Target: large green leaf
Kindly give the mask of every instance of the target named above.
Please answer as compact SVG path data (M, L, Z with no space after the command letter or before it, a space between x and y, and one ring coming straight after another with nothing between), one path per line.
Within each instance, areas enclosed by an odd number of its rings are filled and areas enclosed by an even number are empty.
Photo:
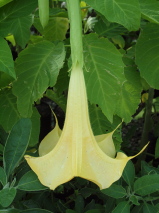
M102 112L100 108L95 105L89 105L89 112L91 125L94 135L98 135L105 134L112 131L118 126L121 121L119 118L115 117L114 117L113 121L115 122L112 123L111 124Z
M35 146L39 141L40 124L40 115L35 107L34 109L33 107L33 113L31 118L32 124L32 128L29 144L29 146Z
M141 91L136 89L136 87L131 84L131 83L127 81L125 82L124 82L123 86L122 86L119 100L118 100L116 105L117 107L116 112L117 110L117 115L124 119L124 122L129 122L132 118L131 116L134 114L137 108L139 103L140 103L140 97Z
M55 40L61 41L65 39L66 33L69 27L69 25L68 18L60 17L54 17L50 19L46 27L43 30L42 24L41 26L40 22L38 18L35 19L34 25L37 29L44 37L46 39L52 41L57 41Z
M18 98L17 106L21 115L25 117L30 117L32 113L32 104L40 98L41 98L43 94L49 86L53 86L56 82L58 74L60 69L63 65L64 57L65 59L65 54L64 45L61 43L55 44L48 41L44 41L34 44L36 45L31 45L20 53L18 58L16 61L16 70L18 78L16 82L13 85L13 92Z
M159 23L159 12L158 14L159 8L159 2L155 0L139 0L140 5L141 13L144 19L145 18L147 20L151 21L149 22Z
M22 212L18 209L12 208L8 208L10 209L6 209L0 210L0 213L18 213Z
M97 209L92 209L90 210L89 210L85 213L101 213L101 210Z
M125 81L121 89L121 94L119 100L116 105L117 109L116 107L117 115L118 115L123 118L125 122L129 122L132 118L132 115L136 112L136 108L137 109L141 99L141 94L142 88L140 78L141 80L140 75L135 64L134 60L135 52L133 49L134 48L130 48L125 55L124 54L123 60L126 66L125 69L125 76L127 80L128 81Z
M23 49L24 48L30 37L30 28L32 24L32 16L30 15L28 16L22 17L15 19L13 19L12 24L11 32L14 36L16 43L20 45Z
M139 205L141 206L136 206L133 208L131 213L143 213L143 204Z
M125 79L124 74L124 65L122 61L122 56L112 43L107 39L101 38L100 40L95 34L91 34L84 37L84 51L85 67L85 71L84 73L85 77L88 96L89 101L92 103L98 104L107 118L112 122L113 118L113 114L115 113L115 107L116 107L114 103L116 103L119 96L119 92Z
M45 95L45 96L53 101L65 112L66 112L66 104L67 100L65 96L63 94L59 94L52 90L48 89Z
M1 190L0 191L0 205L4 207L8 207L13 201L15 197L16 193L16 189L14 188L5 188Z
M107 21L105 18L101 17L97 23L95 25L94 29L97 34L101 36L105 36L109 38L110 37L118 35L123 33L127 31L127 29L123 27L123 26L116 23L112 23Z
M140 9L138 0L115 0L93 0L95 1L90 0L86 0L86 2L90 5L96 10L106 17L108 21L113 22L119 23L120 24L127 28L128 30L133 31L137 30L139 28L140 24L140 18L141 14L140 13Z
M31 131L31 123L30 119L26 118L22 118L14 125L8 137L5 145L3 158L5 171L7 175L8 178L9 176L18 164L19 162L22 158L27 148L29 142Z
M23 175L19 182L17 186L18 189L26 191L36 191L48 189L43 185L42 185L38 179L37 175L31 170L29 171Z
M13 0L15 1L11 2L0 9L0 35L4 36L8 36L6 35L11 32L11 30L13 27L15 20L15 19L30 15L33 10L36 9L38 2L37 4L37 0L27 1L29 0L22 0L24 1L18 0Z
M148 175L142 176L142 177L137 179L134 184L134 188L135 192L136 193L142 196L144 196L150 194L159 190L159 174L154 174L152 175Z
M158 213L157 208L153 205L150 204L146 202L144 202L143 209L143 213Z
M136 49L136 63L138 66L141 73L141 76L148 82L150 86L156 89L159 89L159 74L158 76L159 70L159 44L158 46L159 40L159 26L156 24L151 23L144 27L144 28L140 35L140 36L137 42Z
M0 169L0 184L1 182L4 187L7 183L7 177L5 172L3 168L1 166Z
M132 161L129 161L126 166L123 172L122 176L126 182L129 186L133 186L134 182L135 175L135 171L134 164L133 165Z
M12 56L11 51L7 43L4 39L0 37L0 48L1 46L0 51L0 71L2 71L11 76L14 78L15 78L14 64Z
M36 9L37 4L37 0L32 0L30 1L26 0L20 1L22 0L14 0L14 1L8 4L4 7L0 9L1 10L0 13L0 22L2 17L3 17L3 20L14 18L17 18L22 17L28 15L35 9ZM3 15L1 12L2 10L4 13Z
M127 195L126 191L121 185L113 184L109 187L110 188L105 189L104 188L101 192L109 196L117 199L125 197Z
M0 113L0 123L5 130L6 132L10 131L14 124L19 120L20 116L19 111L18 113L16 102L16 98L12 93L11 89L5 89L0 91Z
M14 0L0 0L0 7L1 7L7 4L12 1Z
M3 72L0 72L0 89L1 89L9 85L14 79L14 78L7 74Z
M123 213L130 213L130 206L129 202L125 201L121 201L123 202L119 202L115 209L111 212L114 213L120 213L118 212Z
M51 211L44 209L35 208L33 209L29 209L21 211L21 213L53 213Z

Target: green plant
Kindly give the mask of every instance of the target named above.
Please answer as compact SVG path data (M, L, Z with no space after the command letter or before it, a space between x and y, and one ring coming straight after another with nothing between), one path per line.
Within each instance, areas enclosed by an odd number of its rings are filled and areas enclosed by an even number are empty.
M87 0L82 5L83 33L84 74L89 104L90 119L94 135L98 135L113 131L118 124L123 120L124 124L114 135L115 146L117 151L124 150L127 155L133 155L139 151L139 142L133 150L135 142L131 141L137 132L139 120L145 121L141 146L143 146L150 140L148 150L139 157L137 163L128 163L122 178L115 183L109 188L102 191L94 184L84 179L76 178L58 187L53 192L41 184L37 177L30 169L23 157L25 152L29 155L36 156L39 142L46 134L45 129L42 122L40 132L40 113L41 121L45 119L43 107L49 104L56 114L57 106L65 112L68 86L71 64L70 57L69 22L66 4L62 1L49 0L49 20L38 11L38 0L32 0L1 0L0 6L0 116L0 212L64 212L68 213L75 212L107 212L154 212L159 212L158 197L159 184L158 163L159 150L158 145L159 130L158 113L158 65L159 18L158 14L159 4L158 0L124 0L109 1L105 0ZM147 103L141 103L141 95L143 91L149 92L149 97ZM47 112L53 120L53 115L47 106ZM55 122L51 120L48 134ZM59 110L56 118L63 118ZM130 130L126 127L130 121ZM63 126L63 121L58 124ZM135 122L134 127L131 122ZM135 174L134 165L136 169Z

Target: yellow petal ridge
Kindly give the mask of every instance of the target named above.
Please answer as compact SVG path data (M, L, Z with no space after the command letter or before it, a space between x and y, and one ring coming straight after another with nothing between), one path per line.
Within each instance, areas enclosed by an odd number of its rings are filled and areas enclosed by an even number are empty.
M146 147L146 146L135 156L128 157L122 152L117 153L116 159L114 158L116 153L112 138L112 135L114 131L108 134L94 137L89 120L87 98L84 78L82 69L77 66L72 70L70 80L68 96L66 116L64 127L60 137L58 131L58 125L44 138L39 148L40 157L25 156L25 158L32 169L38 176L41 183L53 190L58 186L68 181L77 176L87 179L97 184L102 189L109 187L110 185L121 177L124 167L128 161L142 152Z

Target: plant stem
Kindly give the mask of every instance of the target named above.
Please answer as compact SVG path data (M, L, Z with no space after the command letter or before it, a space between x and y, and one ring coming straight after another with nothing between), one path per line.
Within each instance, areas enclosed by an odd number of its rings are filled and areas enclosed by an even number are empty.
M79 0L66 0L67 4L68 11L70 22L70 38L71 50L72 64L72 68L78 64L82 69L83 65L83 51L82 34L82 24L81 13L80 4Z
M148 142L149 138L149 134L151 127L151 118L152 108L154 93L154 89L152 88L149 89L149 94L148 99L146 104L145 115L145 120L142 134L141 138L140 149L144 147ZM146 154L147 148L144 152L139 155L138 160L136 164L136 170L139 171L140 169L142 159L143 160L145 160L146 156Z

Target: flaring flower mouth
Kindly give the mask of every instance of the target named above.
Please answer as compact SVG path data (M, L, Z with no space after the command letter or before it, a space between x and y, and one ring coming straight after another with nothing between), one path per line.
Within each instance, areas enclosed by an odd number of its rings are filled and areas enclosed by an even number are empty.
M66 116L64 127L62 133L56 121L56 127L44 138L39 147L39 153L40 157L34 157L26 155L25 158L31 168L38 176L41 183L53 190L58 186L70 180L76 176L92 181L100 187L100 189L108 188L110 185L121 177L124 168L127 162L141 153L145 149L147 145L136 155L128 157L123 153L121 152L116 153L112 137L114 131L110 133L97 136L94 136L91 127L88 112L88 107L86 90L83 71L79 66L75 66L71 72L69 87Z

